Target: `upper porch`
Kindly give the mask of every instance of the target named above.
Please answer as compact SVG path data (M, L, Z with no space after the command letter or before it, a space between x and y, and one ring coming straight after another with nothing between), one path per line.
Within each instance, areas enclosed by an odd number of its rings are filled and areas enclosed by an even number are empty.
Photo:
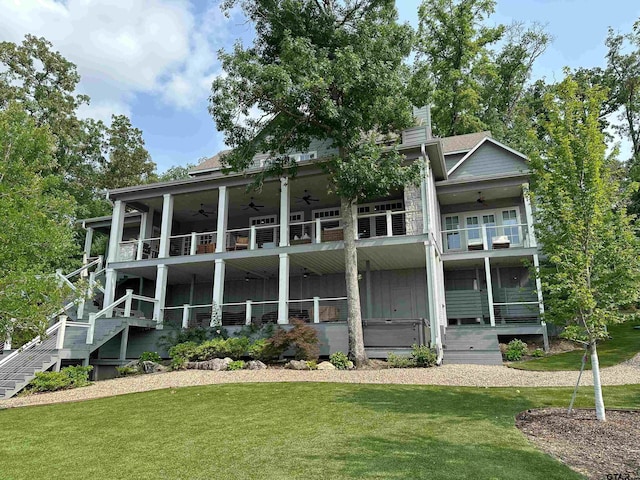
M278 255L285 248L303 251L321 249L330 244L333 249L344 237L339 197L329 192L326 175L319 175L277 179L265 182L260 191L249 191L246 184L222 184L196 191L165 193L132 200L116 200L110 230L108 263L152 262L173 257L186 257L208 261L212 256L242 256L247 252L262 255ZM408 241L424 241L424 226L423 197L420 186L408 186L391 192L388 196L374 198L357 205L357 231L356 240L379 244L386 241L397 242L401 237ZM135 217L126 211L133 208L139 212ZM89 220L85 225L88 231L94 227Z

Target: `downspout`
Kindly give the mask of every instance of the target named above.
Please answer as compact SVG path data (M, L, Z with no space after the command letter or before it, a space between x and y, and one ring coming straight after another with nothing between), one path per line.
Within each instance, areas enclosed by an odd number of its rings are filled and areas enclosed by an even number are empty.
M426 243L428 252L426 259L428 281L428 285L431 295L429 295L429 308L432 343L435 343L436 353L436 365L441 365L443 361L443 352L442 343L440 337L440 329L437 312L435 308L435 302L437 302L437 295L435 291L435 277L432 254L433 250L432 238L430 226L431 219L430 212L430 184L428 180L430 166L424 142L421 146L421 152L424 162L423 178L425 183L425 200L423 206L423 219L425 223L424 230L429 236Z

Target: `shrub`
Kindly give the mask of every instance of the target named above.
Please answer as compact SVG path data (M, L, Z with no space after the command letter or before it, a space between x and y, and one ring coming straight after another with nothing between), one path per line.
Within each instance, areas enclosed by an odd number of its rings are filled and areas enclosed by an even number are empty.
M252 358L264 362L269 362L278 358L284 351L288 347L277 346L269 339L259 339L251 344L248 349L248 355Z
M313 361L306 361L306 363L308 370L317 370L318 368L317 362L312 360Z
M412 347L411 357L414 361L417 367L431 367L436 364L437 356L434 350L425 345L420 345L414 344Z
M68 389L86 386L90 384L89 379L89 373L93 370L92 366L72 366L63 368L60 372L40 372L36 373L35 378L29 383L29 391L34 392L44 392Z
M162 359L157 352L144 351L140 356L139 361L141 363L145 361L149 361L157 363L161 363Z
M334 365L337 369L341 370L345 370L349 368L349 361L348 356L344 353L339 351L330 355L329 358L330 363Z
M129 366L119 366L121 367L116 367L116 371L117 371L119 377L123 377L140 374L140 370L136 368Z
M295 354L295 358L299 360L316 361L319 357L319 340L317 336L317 332L314 328L300 320L291 320L294 326L287 334L290 346L294 348Z
M159 345L167 349L168 349L179 344L192 342L198 344L200 344L208 340L216 338L227 338L229 333L223 328L190 327L186 329L177 329L166 334L160 337Z
M274 335L276 329L276 325L272 324L258 325L252 324L250 325L246 325L244 326L234 333L234 336L239 337L246 337L250 339L250 341L256 341L262 339L267 339Z
M245 362L242 360L235 360L237 361L233 361L227 366L227 370L233 371L238 370L244 369L245 367Z
M222 358L229 357L233 359L238 359L244 356L249 348L250 342L247 337L239 337L237 338L229 338L225 339L219 338L207 341L196 347L193 358L190 359L201 361L205 361L215 358Z
M543 349L539 348L537 348L530 354L534 357L541 358L539 357L544 357L545 353Z
M412 357L396 355L395 353L388 353L387 361L389 368L409 368L416 367L416 362Z
M509 361L516 361L521 360L527 351L527 344L519 339L512 339L507 345L505 353L505 358Z
M184 342L174 346L169 349L169 354L171 358L171 365L172 369L180 369L184 367L185 363L194 357L196 350L198 346L195 342Z

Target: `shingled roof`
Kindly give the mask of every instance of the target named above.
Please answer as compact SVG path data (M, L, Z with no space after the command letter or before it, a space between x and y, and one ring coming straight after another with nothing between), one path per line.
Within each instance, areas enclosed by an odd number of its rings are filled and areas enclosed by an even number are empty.
M480 141L486 137L492 137L492 136L490 131L479 132L473 133L442 138L443 152L445 155L453 152L464 152L470 150L477 145Z
M453 152L465 152L470 150L477 145L480 141L486 137L492 137L490 131L479 132L442 138L443 152L445 155ZM219 152L213 156L204 160L190 171L196 173L221 168L221 158L232 150L227 149Z
M230 149L226 149L219 152L213 156L208 158L204 160L190 171L196 172L206 170L216 169L221 167L221 160L222 156L232 151Z

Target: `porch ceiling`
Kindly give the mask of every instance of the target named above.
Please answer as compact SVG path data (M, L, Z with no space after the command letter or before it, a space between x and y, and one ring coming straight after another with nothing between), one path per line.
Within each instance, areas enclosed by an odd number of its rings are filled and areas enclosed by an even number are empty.
M477 257L466 259L447 260L445 255L444 262L444 270L454 270L467 268L484 267L484 258ZM504 257L490 257L490 263L491 267L510 266L522 266L533 261L531 256L506 256Z
M358 268L360 272L366 270L366 262L369 261L371 270L390 270L416 268L425 268L426 264L424 244L420 243L409 244L377 246L372 246L358 249ZM335 250L309 252L290 255L292 265L296 265L318 274L344 273L345 266L343 249Z
M459 186L456 188L449 187L445 189L444 187L438 189L438 198L441 205L468 203L473 203L477 201L479 197L479 191L490 209L490 201L498 199L519 197L523 194L521 185L514 185L494 187L490 187L481 183L476 183L478 184Z

